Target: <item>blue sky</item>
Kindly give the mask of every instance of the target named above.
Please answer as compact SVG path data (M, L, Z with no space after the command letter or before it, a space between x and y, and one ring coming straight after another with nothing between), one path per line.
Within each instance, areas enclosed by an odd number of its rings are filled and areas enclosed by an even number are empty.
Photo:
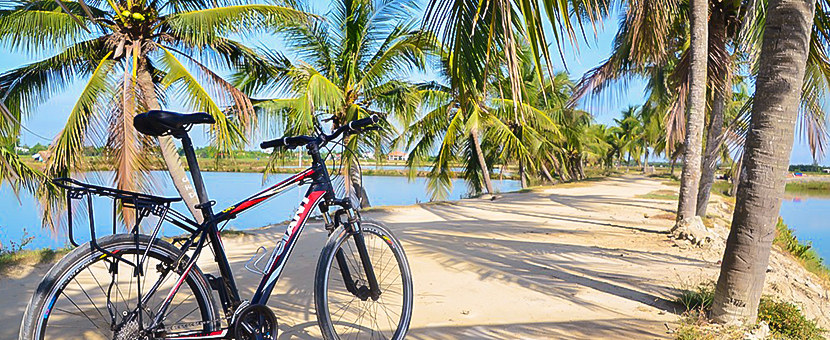
M62 128L83 86L82 81L75 84L66 91L51 98L31 113L24 123L25 127L35 133L23 132L22 143L32 145L38 143L47 144ZM617 26L618 14L614 15L598 26L597 37L587 42L581 41L577 49L569 45L563 46L564 60L572 77L575 81L586 71L599 64L609 56ZM644 83L638 79L628 83L628 88L612 96L605 94L586 109L594 114L599 123L611 124L626 106L642 104L644 97ZM0 73L43 58L45 54L29 55L8 50L5 46L0 46ZM796 135L796 142L791 157L791 164L810 164L812 160L808 147ZM271 36L250 36L242 39L255 46L266 46L280 50L285 50L278 37ZM208 141L203 129L194 129L193 138L197 146L207 145ZM558 50L554 46L551 51L555 57L552 64L559 70L565 69L563 63L558 57ZM324 13L326 2L312 1L312 6L317 13ZM419 80L432 78L432 72L412 76ZM171 98L170 110L182 110L181 106L176 105ZM826 156L821 164L829 164ZM47 140L35 135L46 136Z

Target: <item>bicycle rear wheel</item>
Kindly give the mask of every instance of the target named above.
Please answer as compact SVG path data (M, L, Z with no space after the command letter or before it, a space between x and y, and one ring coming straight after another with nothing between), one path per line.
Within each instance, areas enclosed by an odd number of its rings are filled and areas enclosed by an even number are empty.
M380 296L376 299L350 291L347 287L346 280L353 280L356 290L366 291L369 286L353 236L344 231L331 235L318 261L315 283L315 301L318 323L325 339L404 339L408 329L412 314L413 288L410 269L401 244L384 225L379 222L371 220L362 220L361 227L368 254L381 291ZM343 253L345 268L341 268L336 256L339 251ZM350 277L345 276L346 271Z
M163 240L155 240L147 253L150 237L141 235L136 248L135 236L122 234L103 237L97 241L100 247L136 264L145 253L148 254L141 276L133 276L134 268L123 261L114 261L112 257L91 248L89 242L75 249L53 266L41 282L27 308L20 330L20 339L146 339L140 330L149 325L170 290L180 276L181 268L173 269L164 279L159 280L164 267L172 264L178 258L179 250ZM166 315L164 325L185 325L170 333L195 333L210 332L219 327L217 321L217 313L208 284L200 270L194 265L172 301ZM141 327L137 317L138 287L140 282L143 297L157 281L161 283L157 291L149 299L141 315Z

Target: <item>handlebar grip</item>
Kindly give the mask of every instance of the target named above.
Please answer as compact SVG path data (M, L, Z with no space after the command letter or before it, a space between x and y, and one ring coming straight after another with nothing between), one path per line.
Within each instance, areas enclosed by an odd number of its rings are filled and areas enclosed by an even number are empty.
M349 122L348 125L351 130L355 130L370 126L375 124L380 121L380 117L376 114L372 114L372 115L366 118Z
M260 145L261 149L276 148L281 147L285 145L285 137L281 138L263 142Z
M292 148L305 145L317 139L310 136L294 136L292 137L285 137L261 143L260 147L264 149L268 148L287 147Z

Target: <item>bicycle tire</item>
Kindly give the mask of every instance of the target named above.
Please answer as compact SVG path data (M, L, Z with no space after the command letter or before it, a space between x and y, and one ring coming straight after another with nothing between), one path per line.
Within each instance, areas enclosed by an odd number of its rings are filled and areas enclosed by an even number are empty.
M28 305L22 321L19 336L20 340L37 340L48 338L46 334L49 321L57 307L57 300L73 279L86 295L88 293L77 279L77 275L86 269L95 277L90 266L105 260L106 256L98 250L93 250L89 242L73 250L52 267L40 283ZM184 282L192 293L203 322L202 331L210 332L222 325L210 321L218 320L218 313L208 282L195 263ZM136 252L135 235L127 234L119 234L100 238L96 241L100 247L111 252L119 252L125 256L131 256ZM181 251L169 243L157 238L148 252L149 258L170 263L176 259ZM138 237L138 253L143 254L150 240L145 234ZM96 291L100 288L105 295L103 285L95 278L98 286L89 288ZM160 290L155 294L163 297L167 294L167 290ZM69 296L65 295L65 299L75 304ZM125 310L129 308L129 303L125 302ZM91 297L87 295L90 302L94 305ZM76 305L81 313L85 313L81 308ZM98 328L100 334L107 335ZM45 309L48 302L49 308ZM97 325L90 319L93 325ZM178 275L167 275L171 277Z
M333 288L346 289L338 284L333 285L341 275L335 256L338 249L344 249L344 255L348 258L358 256L356 251L346 250L350 245L349 240L353 238L344 230L330 235L326 245L323 249L319 258L315 278L315 304L318 323L324 339L335 340L344 337L352 338L355 334L358 339L363 338L362 334L367 333L368 338L373 339L377 336L395 340L404 339L408 330L412 315L413 287L411 274L408 262L401 244L381 222L365 219L361 223L361 227L379 284L383 295L377 300L384 304L400 300L400 313L396 320L390 316L387 309L383 309L387 321L392 320L396 329L385 329L391 335L387 337L382 329L371 329L362 325L362 312L358 312L357 324L340 321L350 312L346 310L334 322L331 310ZM352 276L359 277L363 273L359 258L346 259ZM390 254L394 255L397 271L393 267L387 272L391 257L383 261L377 261L377 254L383 259L384 249L388 249ZM390 289L396 280L392 273L399 277L401 291L398 298ZM370 297L367 301L358 300L357 306L364 305L372 306L373 301ZM373 318L375 326L381 328L376 314ZM374 254L369 245L377 246L381 245L381 250L374 249ZM352 302L348 302L347 309L355 301L356 295L352 294ZM374 313L379 313L378 308L383 308L375 305ZM388 297L391 301L384 301L384 297ZM373 313L367 307L368 313ZM341 311L337 308L335 314ZM353 333L349 334L350 327Z

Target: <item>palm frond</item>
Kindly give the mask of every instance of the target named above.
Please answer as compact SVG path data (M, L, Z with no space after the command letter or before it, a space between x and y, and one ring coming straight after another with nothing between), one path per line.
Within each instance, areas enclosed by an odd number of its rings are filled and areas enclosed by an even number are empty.
M102 128L96 124L101 120L100 109L100 99L111 90L112 84L109 75L115 62L110 57L111 51L100 62L91 75L78 100L70 113L66 126L56 137L49 149L50 154L46 162L46 174L52 177L66 177L70 175L70 171L78 169L81 161L81 155L87 135L89 132L101 134Z
M11 135L15 133L20 121L38 105L44 102L54 95L63 91L76 79L89 75L96 67L105 54L102 40L95 39L79 43L50 58L7 71L0 76L0 100L6 107L13 117L0 123L0 130Z
M45 50L61 49L91 38L85 24L91 25L98 34L104 33L105 29L87 18L80 4L76 2L63 2L70 12L65 12L53 1L37 1L29 3L25 3L12 9L0 10L0 40L4 46L10 49L27 53L39 53ZM94 15L103 17L106 12L95 9ZM82 22L78 22L78 17L82 18Z
M243 132L237 124L229 119L225 113L216 103L208 92L177 58L168 50L161 47L164 53L160 59L166 69L166 76L161 83L166 88L176 85L179 89L179 94L187 100L183 104L194 110L208 112L217 122L210 126L210 131L212 142L219 150L226 152L240 147L245 144L246 140Z
M195 46L204 46L210 44L219 39L232 34L243 33L248 34L256 32L265 32L291 24L296 25L303 25L308 18L307 14L292 8L280 6L261 4L247 4L243 5L210 8L172 14L163 20L164 24L168 25L171 32L181 39Z
M55 192L54 184L39 170L32 167L21 161L18 155L10 149L12 148L0 147L0 186L4 183L8 183L17 196L21 188L34 194L41 186L45 186Z

